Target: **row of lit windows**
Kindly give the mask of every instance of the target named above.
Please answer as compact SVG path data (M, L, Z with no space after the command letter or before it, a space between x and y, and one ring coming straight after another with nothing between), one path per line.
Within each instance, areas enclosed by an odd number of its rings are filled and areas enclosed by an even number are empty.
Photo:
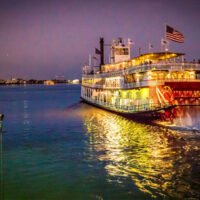
M179 79L177 80L186 79L195 79L196 77L195 73L193 72L189 72L189 71L182 73L184 72L172 72L170 73L161 71L153 72L149 71L151 72L142 73L130 74L124 76L124 83L132 83L141 81L152 80L174 80ZM105 78L96 78L94 79L83 79L82 83L85 84L94 85L92 84L99 85L104 85L107 87L119 87L120 85L119 79L114 79L110 80Z

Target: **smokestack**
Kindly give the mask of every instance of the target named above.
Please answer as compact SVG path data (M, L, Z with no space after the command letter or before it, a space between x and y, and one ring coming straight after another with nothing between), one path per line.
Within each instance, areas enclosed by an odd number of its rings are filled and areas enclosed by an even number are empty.
M100 53L101 51L100 58L100 65L104 65L104 38L101 37L100 40Z

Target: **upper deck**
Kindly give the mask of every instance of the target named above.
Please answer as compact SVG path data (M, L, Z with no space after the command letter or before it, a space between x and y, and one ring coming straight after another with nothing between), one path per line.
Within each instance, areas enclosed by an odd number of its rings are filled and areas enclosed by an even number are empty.
M200 71L200 64L198 63L193 63L185 62L179 63L175 62L173 63L169 63L165 62L167 63L148 64L145 64L137 66L133 66L126 68L113 71L101 72L84 74L83 72L82 77L85 78L105 78L110 77L121 76L126 74L139 73L150 71L181 71L185 70L192 71Z
M190 70L200 71L200 63L188 62L187 63L184 59L184 54L182 53L162 52L158 52L160 53L152 53L144 54L134 58L127 61L119 62L118 63L102 65L101 67L97 67L92 69L86 70L83 69L83 73L82 76L86 78L93 78L91 77L100 78L113 77L117 76L121 76L125 74L139 73L143 72L156 70L163 71L173 71Z
M200 63L190 62L186 62L183 57L184 54L172 53L167 52L163 53L157 53L145 54L130 60L121 62L114 64L109 64L101 66L101 71L97 70L91 71L82 75L83 80L81 84L89 87L100 88L105 88L109 89L116 88L126 89L131 88L136 88L155 85L163 85L166 81L171 82L178 81L182 81L193 82L200 81Z

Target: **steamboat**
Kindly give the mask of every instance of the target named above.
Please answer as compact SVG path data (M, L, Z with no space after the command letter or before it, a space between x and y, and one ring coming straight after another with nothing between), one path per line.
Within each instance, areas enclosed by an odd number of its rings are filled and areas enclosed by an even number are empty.
M82 73L81 99L85 102L107 110L125 115L138 116L148 116L149 114L153 116L157 113L170 112L177 106L196 106L200 105L200 62L186 62L184 53L171 52L166 50L158 52L150 52L131 58L131 44L130 40L125 41L121 38L114 39L110 46L110 61L108 64L104 64L104 39L100 37L100 50L96 53L100 54L100 66L92 66L91 62L87 65L83 66Z

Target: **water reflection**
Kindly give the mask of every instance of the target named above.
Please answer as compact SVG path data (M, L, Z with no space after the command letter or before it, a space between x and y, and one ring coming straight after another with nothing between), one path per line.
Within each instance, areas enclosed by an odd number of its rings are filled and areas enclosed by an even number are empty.
M105 169L110 176L109 181L117 181L123 184L123 180L119 177L131 178L133 182L142 192L150 194L153 197L163 197L183 199L188 198L198 199L200 195L198 190L200 186L200 179L199 175L200 169L200 137L197 133L195 136L192 132L179 132L151 125L141 124L114 114L82 104L78 114L81 114L84 119L85 126L90 140L90 147L94 150L99 161L105 162Z

